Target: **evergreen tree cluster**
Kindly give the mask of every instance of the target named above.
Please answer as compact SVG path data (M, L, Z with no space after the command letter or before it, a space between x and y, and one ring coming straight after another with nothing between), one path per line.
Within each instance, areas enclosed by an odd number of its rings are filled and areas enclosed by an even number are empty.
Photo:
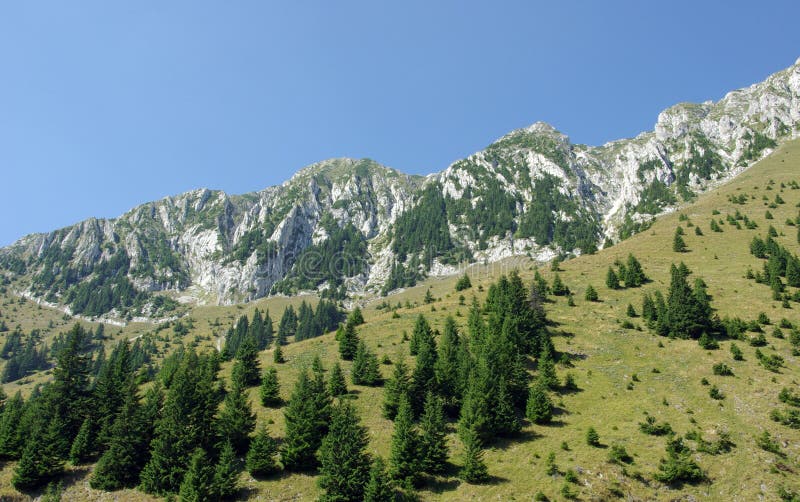
M272 343L274 336L273 322L268 311L262 313L257 307L250 321L246 315L241 316L234 325L229 328L226 334L222 352L223 359L229 359L237 354L241 345L245 339L250 338L257 351L265 350Z
M639 287L646 283L648 279L644 272L643 268L638 260L633 254L629 254L625 264L620 260L615 260L616 271L614 267L609 267L606 276L606 286L610 289L630 288Z
M648 325L660 335L681 338L700 338L704 333L708 338L721 329L720 323L712 315L712 310L706 284L701 278L696 278L692 287L688 282L688 277L691 273L682 261L679 266L672 264L670 270L671 280L666 300L659 290L653 294L645 293L643 297L642 308L642 317L647 321Z
M15 381L25 377L32 372L49 368L48 356L49 352L47 345L41 343L41 336L38 330L33 330L26 336L18 326L16 329L8 334L5 342L0 352L0 357L6 361L0 376L0 383L6 383Z
M754 273L753 278L758 282L768 285L773 290L773 299L779 299L787 286L800 287L800 258L772 238L769 234L765 239L755 236L750 243L750 252L757 258L765 260L762 271Z

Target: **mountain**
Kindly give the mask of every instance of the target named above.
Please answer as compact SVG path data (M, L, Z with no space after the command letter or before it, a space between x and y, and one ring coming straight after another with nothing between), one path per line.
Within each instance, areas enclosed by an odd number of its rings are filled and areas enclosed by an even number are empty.
M255 299L270 294L316 290L332 298L381 293L411 285L426 275L451 275L462 262L492 262L515 254L546 260L559 255L589 253L645 229L656 216L735 176L800 132L800 59L794 65L748 88L730 92L717 103L679 104L660 113L653 131L596 147L576 144L548 124L540 123L507 134L484 149L427 177L406 175L370 160L332 159L305 167L284 184L241 196L203 189L141 205L116 219L92 219L45 234L33 234L0 251L0 264L26 295L66 306L72 313L93 316L122 317L167 315L181 301L224 304ZM153 295L166 290L171 295Z

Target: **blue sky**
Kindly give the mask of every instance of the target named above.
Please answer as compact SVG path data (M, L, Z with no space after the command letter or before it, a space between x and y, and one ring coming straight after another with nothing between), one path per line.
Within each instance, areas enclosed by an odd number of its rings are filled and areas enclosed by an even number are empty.
M550 123L579 143L598 144L651 129L660 110L677 102L719 99L726 91L754 83L800 58L800 2L611 2L319 1L264 2L144 1L4 2L0 7L0 171L2 175L0 245L8 244L25 234L55 229L91 216L114 217L142 202L204 186L239 194L282 182L304 165L330 157L368 157L406 172L428 174L482 148L508 131L542 120Z

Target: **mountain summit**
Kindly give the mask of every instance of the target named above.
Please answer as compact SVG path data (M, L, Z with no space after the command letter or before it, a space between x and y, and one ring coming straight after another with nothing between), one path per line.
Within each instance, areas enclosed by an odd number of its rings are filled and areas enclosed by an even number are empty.
M25 294L68 307L72 313L107 317L160 316L175 306L173 298L204 303L233 303L274 294L316 290L336 299L355 294L379 294L412 284L422 276L454 273L459 263L496 260L521 254L544 260L557 256L589 252L645 229L655 215L735 176L800 131L800 60L794 65L750 87L731 92L716 103L678 104L660 113L653 131L600 146L573 145L568 137L542 121L509 133L482 150L427 177L406 175L367 159L329 159L304 168L283 184L239 196L203 189L141 205L115 219L92 219L45 234L32 234L0 251L0 266L17 278ZM172 291L173 295L153 295L159 291Z

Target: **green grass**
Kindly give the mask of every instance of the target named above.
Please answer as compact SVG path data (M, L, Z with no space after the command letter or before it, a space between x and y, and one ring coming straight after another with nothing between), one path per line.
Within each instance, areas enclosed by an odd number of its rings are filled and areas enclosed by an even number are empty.
M575 294L576 307L569 307L564 296L547 305L557 350L573 355L574 368L557 367L560 379L572 372L580 391L554 398L560 410L552 426L525 425L520 437L492 444L484 455L493 481L484 485L469 485L454 477L460 463L460 445L454 433L449 436L453 469L420 490L422 500L526 500L540 490L552 500L561 500L565 472L576 471L579 482L570 484L580 500L611 500L616 492L642 500L672 500L687 496L713 500L776 500L779 485L797 489L796 473L800 470L800 432L770 421L769 410L784 407L777 397L783 386L797 391L800 372L788 340L772 337L768 326L766 354L779 353L787 362L778 374L765 370L755 358L755 347L739 341L745 361L732 360L729 341L721 341L719 350L707 351L691 340L672 340L654 335L639 317L631 319L625 315L630 302L641 315L642 292L667 289L670 264L682 261L706 282L718 315L752 320L765 311L775 325L782 317L800 324L800 304L791 302L791 310L772 300L769 288L744 278L748 266L760 271L762 262L749 254L748 244L754 235L764 236L770 223L784 234L777 239L792 252L800 253L795 227L782 223L797 216L800 190L790 190L788 182L800 179L800 141L791 142L731 182L706 194L672 214L660 217L650 229L606 250L561 263L560 276ZM522 257L487 266L476 265L468 269L474 287L457 293L454 286L461 274L442 279L431 279L397 294L364 303L365 323L358 332L380 359L386 354L394 361L408 352L401 332L411 332L416 315L423 312L435 328L441 329L449 314L463 327L472 295L482 300L489 285L501 274L517 268L526 282L532 280L534 263ZM653 480L667 440L638 431L646 412L671 426L680 435L698 429L707 442L716 439L715 431L727 430L736 446L731 452L715 456L700 452L691 455L709 476L710 483L671 488ZM302 298L272 298L241 306L193 308L190 313L195 327L185 340L200 336L200 346L215 346L217 337L239 316L268 308L276 325L285 304L299 304ZM369 431L371 452L387 457L393 424L380 416L383 389L354 386L349 381L350 362L342 363L354 403ZM296 375L318 354L328 370L339 355L332 333L284 347L287 363L278 366L283 398L288 398ZM244 472L240 482L252 499L281 500L312 500L319 494L314 476L289 474L258 482ZM51 334L68 327L60 312L14 301L0 306L10 328L19 322L25 330L55 322ZM607 268L617 259L624 261L631 252L640 260L651 282L640 288L612 291L604 286ZM148 496L131 490L109 495L88 489L84 470L72 473L65 497L70 500L120 499L149 500ZM283 436L283 410L262 409L253 387L250 402L275 437ZM711 218L722 219L738 210L759 224L756 230L737 230L726 222L721 233L710 231ZM672 240L681 213L704 232L700 237L681 220L689 253L673 253ZM134 337L154 329L148 324L132 324L124 328L107 328L114 340ZM759 449L755 437L768 429L782 447L783 457ZM607 461L612 444L624 446L634 461L625 467ZM0 498L20 495L8 486L13 462L0 470ZM585 440L587 428L595 427L605 448L590 447ZM726 398L720 402L710 398L702 377L720 389ZM559 475L551 476L545 472L548 453L555 452ZM712 365L724 362L732 368L734 376L714 376ZM774 220L764 219L765 209L778 193L786 202L771 210ZM587 284L596 286L601 302L583 301ZM5 384L7 394L48 377L38 375L25 384ZM376 308L385 301L403 305L396 313ZM729 203L729 195L748 194L745 205ZM260 354L262 367L273 364L271 349ZM424 306L423 298L429 286L437 302ZM550 280L553 272L543 265L540 272ZM622 328L626 319L642 330ZM391 366L380 366L385 378L390 375ZM231 364L226 364L221 375L228 377ZM465 307L458 304L461 293L467 298Z

